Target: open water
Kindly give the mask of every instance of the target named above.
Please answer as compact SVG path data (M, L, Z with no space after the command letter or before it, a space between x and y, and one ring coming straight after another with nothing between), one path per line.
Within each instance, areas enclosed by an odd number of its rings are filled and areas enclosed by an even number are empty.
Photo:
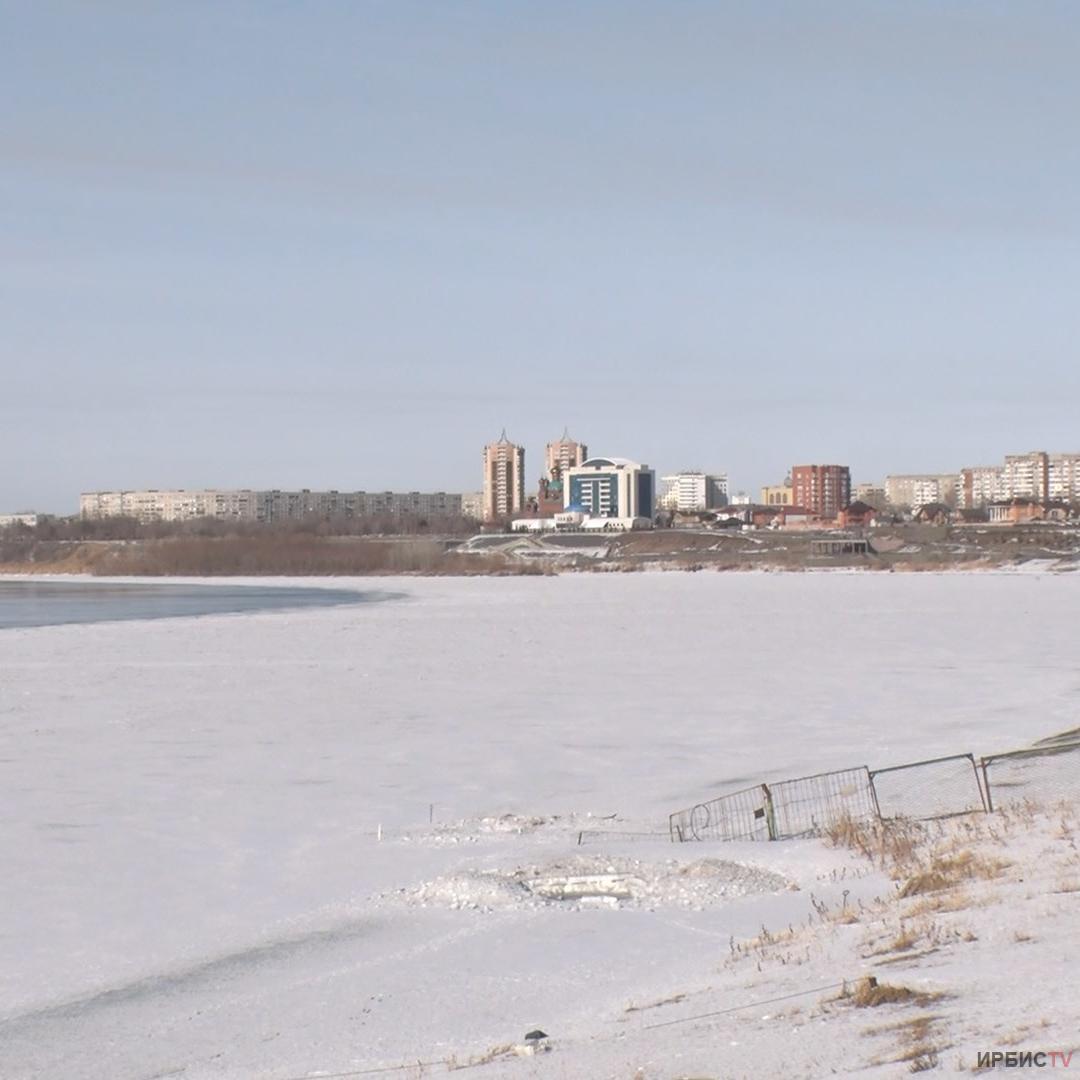
M6 629L97 622L170 618L364 603L383 598L379 593L315 587L218 584L191 584L33 581L29 580L8 581L0 581L0 630Z

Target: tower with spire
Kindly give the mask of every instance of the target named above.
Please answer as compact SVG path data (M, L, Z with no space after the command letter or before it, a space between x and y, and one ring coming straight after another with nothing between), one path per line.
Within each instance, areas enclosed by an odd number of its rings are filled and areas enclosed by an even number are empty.
M524 505L524 448L510 442L504 428L499 439L483 448L483 516L485 521L491 522L510 517L521 512Z
M546 479L550 482L562 480L570 468L580 466L588 457L587 446L572 439L565 427L561 438L547 444L545 461Z
M564 493L565 481L569 469L579 466L588 458L587 447L571 438L565 427L561 438L547 444L545 456L545 473L539 480L537 500L537 509L540 516L549 516L561 511L565 505Z

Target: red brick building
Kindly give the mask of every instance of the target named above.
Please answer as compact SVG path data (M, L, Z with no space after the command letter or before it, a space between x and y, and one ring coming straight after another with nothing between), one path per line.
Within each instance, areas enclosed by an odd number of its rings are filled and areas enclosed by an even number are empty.
M850 470L848 466L836 465L800 465L793 467L791 475L792 499L793 504L804 507L813 514L824 519L833 519L849 505L851 496Z

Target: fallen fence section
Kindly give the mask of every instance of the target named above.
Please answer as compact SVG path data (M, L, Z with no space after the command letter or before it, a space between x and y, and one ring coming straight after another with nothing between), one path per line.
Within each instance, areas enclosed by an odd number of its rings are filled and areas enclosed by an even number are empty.
M903 818L927 820L987 810L987 804L980 784L976 763L972 753L932 759L870 771L870 778L879 815L883 821Z
M1008 803L1029 800L1044 803L1076 798L1080 793L1080 741L986 756L981 759L981 763L989 810L1000 808Z
M669 816L669 828L671 839L676 842L695 840L766 840L774 838L770 815L768 788L762 784L713 799Z
M811 835L843 819L862 820L875 817L876 813L869 773L865 766L780 782L774 785L762 784L723 796L671 814L668 821L671 839L676 842L696 840L776 840Z

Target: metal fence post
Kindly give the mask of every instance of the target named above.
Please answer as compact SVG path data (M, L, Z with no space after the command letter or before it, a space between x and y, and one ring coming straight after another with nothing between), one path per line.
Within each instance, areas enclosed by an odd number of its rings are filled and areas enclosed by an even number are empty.
M874 773L870 771L868 767L864 765L869 779L869 786L875 814L879 823L883 820L882 817L876 788L874 780Z
M778 839L775 816L771 792L767 784L763 783L761 786L763 793L766 815L766 823L770 841Z
M980 790L980 795L982 796L984 812L989 812L988 799L988 792L985 782L985 767L984 772L983 782L980 783L978 768L973 755L969 754L977 786Z

